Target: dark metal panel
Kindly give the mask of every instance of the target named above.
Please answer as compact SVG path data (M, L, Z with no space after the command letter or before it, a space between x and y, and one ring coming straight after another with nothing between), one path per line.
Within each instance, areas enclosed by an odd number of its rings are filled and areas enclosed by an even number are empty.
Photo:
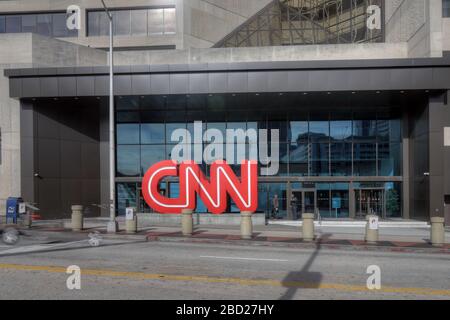
M387 69L372 69L368 71L369 81L369 87L373 89L380 90L386 90L390 89L390 74Z
M325 91L330 90L329 86L328 85L328 73L327 71L317 70L313 70L315 71L310 71L309 80L309 86L312 91Z
M41 96L44 97L57 97L59 93L58 92L58 81L56 77L46 77L41 79L40 83L41 87Z
M94 82L95 82L94 87L95 85L95 95L100 96L104 96L109 95L109 76L96 76Z
M450 88L450 67L446 68L434 68L433 71L433 87L438 89L445 88L447 89Z
M248 90L248 74L245 72L232 72L228 74L228 88L229 92L235 92L237 93L242 92L247 92Z
M90 96L94 95L94 78L90 76L80 76L76 78L77 80L77 95L80 96Z
M189 78L188 74L170 74L170 93L173 94L184 94L189 92Z
M210 73L209 76L209 89L211 93L224 93L228 91L228 74L226 73Z
M268 72L249 72L248 75L248 91L251 92L266 92L268 89Z
M327 90L331 90L342 91L349 90L350 86L349 85L349 78L348 73L342 70L330 70L328 73L327 86Z
M22 81L22 97L40 97L40 79L38 78L24 78Z
M59 77L58 80L58 90L59 96L63 96L61 97L68 96L76 96L76 87L77 89L76 82L76 78L74 77Z
M308 91L309 89L309 72L307 71L289 71L288 74L288 91Z
M114 78L114 94L117 95L129 95L132 93L131 76L132 75L116 75Z
M419 89L432 88L433 76L433 69L431 68L420 68L416 69L412 69L411 71L412 85L414 89Z
M22 95L22 79L20 78L11 78L9 83L10 87L10 97L14 98L17 97L21 97Z
M189 92L193 94L200 93L209 93L209 85L208 74L206 73L194 73L189 75Z
M167 74L152 74L151 77L151 93L154 94L169 94L170 92L170 86L169 75Z
M272 72L268 72L268 90L272 92L284 92L286 89L288 85L288 72L286 71L276 71Z
M136 75L132 75L131 77L132 89L132 94L135 95L142 95L149 94L151 90L150 79L150 75L144 74L140 74Z
M367 70L353 70L349 75L349 89L352 90L366 90L370 89L370 85L369 78ZM371 88L372 90L376 88Z
M390 87L392 89L411 89L412 87L412 74L411 69L394 69L390 70L390 78L391 76Z

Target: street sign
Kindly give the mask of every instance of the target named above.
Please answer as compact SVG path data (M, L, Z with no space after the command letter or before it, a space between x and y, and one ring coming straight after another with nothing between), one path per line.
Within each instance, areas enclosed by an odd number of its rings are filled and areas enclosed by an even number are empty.
M332 199L332 208L335 209L341 209L341 198L337 197L333 198Z

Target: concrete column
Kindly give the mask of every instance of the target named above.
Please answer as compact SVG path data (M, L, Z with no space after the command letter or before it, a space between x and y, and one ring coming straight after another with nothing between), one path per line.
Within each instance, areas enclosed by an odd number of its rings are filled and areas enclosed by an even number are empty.
M431 242L433 246L440 246L444 245L445 241L445 234L444 223L445 219L442 217L432 217L431 220Z
M184 209L183 211L182 209L182 234L185 236L192 236L193 232L193 210L188 209Z
M130 209L132 210L132 214L130 214L126 215L126 233L128 234L132 234L137 232L137 221L136 208L127 208L127 210Z
M379 231L378 226L377 224L376 228L371 228L370 225L370 220L373 219L378 219L378 216L374 215L367 215L366 218L367 223L366 221L365 237L365 241L370 244L375 244L378 242L379 236Z
M306 213L302 215L303 224L302 222L302 233L303 241L310 242L314 240L314 214L310 213Z
M241 222L240 226L241 230L241 238L247 240L248 240L252 239L253 231L252 218L252 214L253 213L244 211L242 212L241 213Z
M72 231L81 231L83 228L83 206L79 205L74 205L71 207L72 213Z

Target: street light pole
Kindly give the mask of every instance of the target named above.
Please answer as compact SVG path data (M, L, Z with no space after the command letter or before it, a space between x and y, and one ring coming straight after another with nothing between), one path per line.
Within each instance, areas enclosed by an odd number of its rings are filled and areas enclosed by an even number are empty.
M116 233L118 230L118 225L116 219L115 190L115 128L114 105L114 73L113 66L114 68L113 51L113 17L111 13L103 0L101 1L109 21L109 69L109 150L110 192L110 202L109 206L110 214L110 219L107 226L107 233Z

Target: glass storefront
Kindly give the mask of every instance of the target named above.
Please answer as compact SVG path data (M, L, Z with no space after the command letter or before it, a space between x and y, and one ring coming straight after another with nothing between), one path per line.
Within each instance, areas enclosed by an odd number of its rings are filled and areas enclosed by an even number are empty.
M182 128L194 135L193 121L202 121L204 129L217 129L226 137L226 129L279 129L280 168L275 176L265 177L259 186L259 202L258 211L270 217L282 219L294 219L306 210L320 214L322 218L350 218L352 204L357 217L373 212L386 217L401 217L401 183L380 183L378 187L368 188L358 184L358 179L396 177L402 177L402 162L401 119L399 110L394 107L367 108L363 105L339 105L319 108L299 94L286 94L282 97L277 94L218 94L212 95L124 96L116 99L117 176L122 181L118 185L118 201L119 213L123 212L127 202L138 206L140 211L151 212L141 199L139 180L152 164L170 158L173 148L179 142L171 140L173 131ZM242 147L235 146L235 155L243 152L248 155L250 148L248 139ZM177 184L172 182L167 188L167 196L176 197ZM298 180L318 179L323 181L304 186ZM237 208L230 201L229 212L238 212ZM206 212L204 205L199 201L198 212ZM209 164L203 162L202 166L207 176ZM208 147L208 137L204 138L201 147ZM347 181L338 181L346 177L352 177ZM274 207L275 202L279 203L277 211ZM233 167L239 174L239 166ZM354 204L349 203L354 198Z

